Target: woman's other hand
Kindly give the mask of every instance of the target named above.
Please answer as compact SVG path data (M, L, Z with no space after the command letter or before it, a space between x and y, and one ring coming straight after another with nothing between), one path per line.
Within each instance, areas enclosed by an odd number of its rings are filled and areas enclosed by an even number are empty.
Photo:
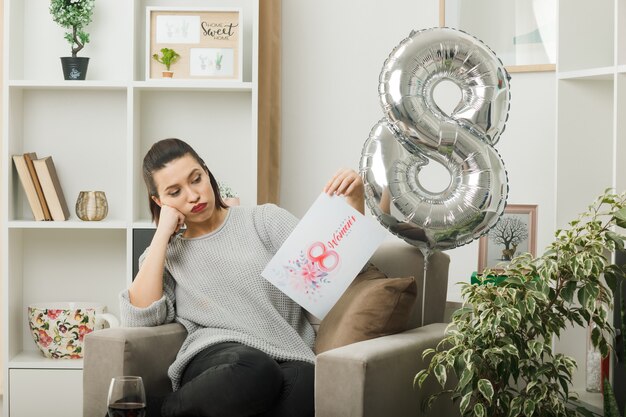
M341 195L346 197L348 203L357 210L363 214L364 214L364 185L361 176L355 171L351 169L342 168L334 174L325 186L323 191L329 195Z

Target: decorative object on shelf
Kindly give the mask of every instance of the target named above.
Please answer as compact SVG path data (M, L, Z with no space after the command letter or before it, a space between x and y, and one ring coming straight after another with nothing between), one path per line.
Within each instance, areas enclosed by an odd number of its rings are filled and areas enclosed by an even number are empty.
M89 59L85 57L78 57L77 54L90 41L89 34L85 32L85 28L92 20L94 5L94 0L51 0L50 5L50 11L54 21L62 27L72 31L65 33L65 39L71 44L72 57L61 57L63 71L65 80L85 80Z
M597 325L593 322L591 322L587 330L588 332L586 350L586 363L585 367L586 385L586 391L596 393L601 392L601 377L602 371L601 367L602 357L598 347L593 344L592 336L594 331L599 331Z
M44 356L54 359L79 359L83 357L83 339L86 334L107 327L119 327L119 321L114 315L105 312L105 306L97 303L84 303L69 302L65 303L41 303L28 306L28 316L31 333L37 346Z
M148 7L146 13L146 80L159 78L159 70L151 58L159 51L174 44L181 58L177 66L177 78L187 79L242 80L242 44L243 40L242 29L242 12L240 8L194 8Z
M19 178L26 195L27 199L35 220L38 221L51 220L50 214L48 208L44 210L45 198L42 200L40 197L40 190L42 192L38 179L31 175L31 171L27 162L27 158L31 160L37 159L36 153L26 153L12 156Z
M88 221L99 221L105 218L108 213L108 205L105 192L101 191L81 191L76 202L75 210L77 215L81 220Z
M516 255L528 252L534 257L536 254L536 239L537 205L526 205L508 204L505 209L503 214L496 224L487 234L482 236L479 240L479 248L478 271L482 271L486 269L501 269L505 264L510 262Z
M473 34L485 40L498 54L509 72L555 71L556 67L557 11L556 0L527 1L523 0L440 0L440 26L453 27Z
M227 185L222 182L218 181L219 192L221 197L225 204L229 206L240 206L240 199L238 195L233 191L231 187Z
M514 258L501 273L508 277L498 285L463 285L464 306L455 312L445 337L436 348L424 350L423 359L429 362L428 368L420 371L414 379L420 386L431 373L459 404L461 414L465 416L544 416L563 417L577 415L566 409L573 374L577 366L575 359L553 351L552 341L572 325L587 326L592 321L596 326L591 335L591 341L605 357L616 331L607 317L613 301L613 293L626 277L626 270L610 261L609 252L624 247L625 236L613 231L616 227L626 227L626 193L614 194L608 190L566 228L555 232L555 239L544 254L537 258L525 253ZM446 385L449 373L455 374L454 382ZM427 399L430 404L442 393L437 393Z
M172 49L168 48L162 48L160 51L161 55L157 54L158 53L153 54L153 59L162 64L166 66L166 71L162 71L163 78L173 78L174 73L170 70L170 66L178 60L180 56L177 52Z

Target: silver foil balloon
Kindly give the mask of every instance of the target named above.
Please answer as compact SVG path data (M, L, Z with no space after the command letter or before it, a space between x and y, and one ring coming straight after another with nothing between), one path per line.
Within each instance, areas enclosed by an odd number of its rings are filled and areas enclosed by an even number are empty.
M494 226L504 211L508 190L507 177L503 161L493 147L504 129L509 105L509 78L498 57L480 41L465 33L450 28L436 28L413 33L396 47L384 65L380 77L380 98L386 117L375 125L363 148L360 168L364 178L367 204L380 222L393 233L423 250L446 250L471 242ZM442 80L449 80L458 85L462 93L461 101L449 116L436 105L432 91ZM452 180L443 191L433 192L423 185L418 177L421 169L430 162L442 164L448 171Z

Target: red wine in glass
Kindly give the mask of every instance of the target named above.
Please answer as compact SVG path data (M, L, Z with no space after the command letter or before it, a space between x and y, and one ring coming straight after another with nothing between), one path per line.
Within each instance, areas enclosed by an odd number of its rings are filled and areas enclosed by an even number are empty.
M108 413L109 417L145 417L146 413L146 408L145 404L141 403L116 403L108 405Z
M122 376L113 378L110 385L107 403L108 407L108 417L145 417L146 413L146 406L145 393L141 377L135 376Z

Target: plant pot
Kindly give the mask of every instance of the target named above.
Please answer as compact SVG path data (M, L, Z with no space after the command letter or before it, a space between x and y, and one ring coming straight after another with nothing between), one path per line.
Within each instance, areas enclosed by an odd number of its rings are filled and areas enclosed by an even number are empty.
M85 80L89 61L89 58L85 57L60 57L61 61L65 80Z
M173 78L173 71L163 71L162 73L162 77L165 78Z

